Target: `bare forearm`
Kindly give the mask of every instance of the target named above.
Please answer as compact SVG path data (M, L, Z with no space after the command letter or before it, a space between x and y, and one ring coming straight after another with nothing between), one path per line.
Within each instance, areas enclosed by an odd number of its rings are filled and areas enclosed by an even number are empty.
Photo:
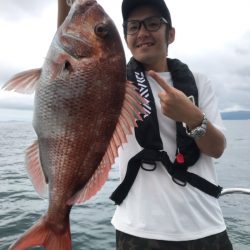
M58 14L57 27L59 27L63 22L67 15L69 11L70 7L67 5L66 0L58 0Z
M215 158L219 158L223 153L226 146L226 140L223 134L208 121L207 130L205 135L195 140L197 145L201 151L203 153L207 155Z
M201 152L207 155L215 158L219 158L222 154L224 151L226 144L226 140L223 134L215 127L214 127L212 123L208 120L207 128L206 131L205 135L199 138L195 139L195 141ZM192 118L187 123L187 127L188 125L189 129L193 129L201 124L201 122L203 118L203 114L201 110L197 107L195 107L191 108L192 112L188 112Z

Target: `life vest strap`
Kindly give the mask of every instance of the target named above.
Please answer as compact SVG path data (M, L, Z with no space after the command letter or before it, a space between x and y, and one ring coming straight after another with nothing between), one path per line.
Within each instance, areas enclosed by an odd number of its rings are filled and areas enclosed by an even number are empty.
M110 199L114 201L116 205L120 205L126 197L134 182L138 173L140 168L141 168L143 163L147 163L149 164L156 165L155 161L160 161L165 167L168 172L172 177L173 181L177 184L181 186L186 186L187 183L211 196L217 198L221 195L222 187L218 186L195 174L187 171L187 167L184 165L179 165L170 161L168 154L164 151L160 151L149 149L144 149L129 160L126 174L124 179L110 197Z

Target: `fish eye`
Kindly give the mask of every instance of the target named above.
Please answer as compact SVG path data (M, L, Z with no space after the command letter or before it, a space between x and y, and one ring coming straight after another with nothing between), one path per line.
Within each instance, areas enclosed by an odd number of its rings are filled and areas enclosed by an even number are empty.
M94 30L96 35L102 38L106 37L108 35L109 31L107 27L108 26L102 23L99 23L101 24L96 25Z

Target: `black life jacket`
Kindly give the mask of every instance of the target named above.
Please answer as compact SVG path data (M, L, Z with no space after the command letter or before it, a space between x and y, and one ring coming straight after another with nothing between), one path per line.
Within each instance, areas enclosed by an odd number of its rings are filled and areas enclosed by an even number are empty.
M145 76L145 72L142 65L132 57L127 66L127 76L128 80L132 81L139 90L142 96L150 102L144 106L147 113L143 118L143 121L138 121L138 126L135 130L135 135L138 143L144 149L129 160L126 174L124 180L112 194L110 198L112 200L119 205L126 197L141 167L145 170L152 171L156 168L156 161L161 161L176 184L184 186L188 183L202 191L214 197L218 198L221 192L222 188L211 183L196 174L188 172L188 168L194 165L200 157L200 151L193 138L189 137L186 133L186 131L181 122L176 122L176 141L177 145L175 162L171 162L167 153L168 152L163 151L163 144L160 135L156 109L153 94L148 81ZM174 87L183 92L188 96L193 96L196 105L198 106L198 91L193 74L189 69L187 65L176 59L169 59L168 57L167 62L172 78ZM143 167L143 163L151 164L153 166L150 170Z

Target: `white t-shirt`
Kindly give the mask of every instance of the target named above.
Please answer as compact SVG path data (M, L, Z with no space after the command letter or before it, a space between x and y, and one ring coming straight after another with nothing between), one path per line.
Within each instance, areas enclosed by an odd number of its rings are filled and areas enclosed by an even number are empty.
M151 239L175 241L181 241L198 239L224 231L226 228L221 210L217 199L204 193L188 184L184 187L180 186L173 182L171 177L161 162L157 162L157 168L153 171L146 171L141 168L127 196L121 205L117 206L115 213L112 219L112 223L117 230L136 236ZM154 96L159 123L160 133L163 143L164 150L168 153L171 161L174 161L176 148L176 125L174 121L162 114L159 101L158 94L162 89L151 77L147 76ZM224 130L221 118L217 106L217 100L211 85L205 76L198 74L194 74L199 94L199 107L206 115L210 122L220 130ZM128 161L142 149L135 139L135 134L128 136L128 143L124 144L119 150L119 155L118 162L120 170L120 179L123 180L125 176ZM195 165L191 167L188 171L195 173L213 183L217 184L217 179L212 158L202 154ZM171 74L167 71L159 74L172 86Z

